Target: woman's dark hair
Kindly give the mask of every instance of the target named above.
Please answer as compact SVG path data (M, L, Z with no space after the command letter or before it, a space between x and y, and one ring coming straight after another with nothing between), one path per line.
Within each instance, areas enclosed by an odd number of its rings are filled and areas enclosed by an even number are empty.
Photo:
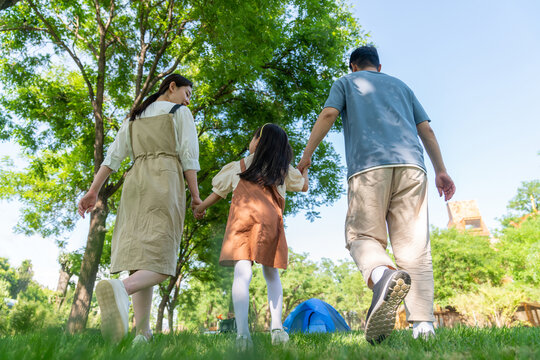
M174 81L177 87L188 86L192 86L193 84L190 80L178 74L173 73L165 78L162 82L157 92L153 94L148 97L138 106L131 112L130 117L130 121L134 121L136 117L143 113L147 107L158 99L158 97L166 93L169 88L170 84Z
M256 130L254 134L254 138L259 138L259 142L254 155L253 161L249 167L243 172L238 175L243 179L263 185L283 185L291 162L293 157L293 151L288 141L288 137L285 131L280 127L272 123L268 123Z
M380 65L379 57L377 50L374 46L361 46L354 50L351 54L349 63L349 67L352 71L352 64L357 65L360 69L365 68L370 66L377 67Z

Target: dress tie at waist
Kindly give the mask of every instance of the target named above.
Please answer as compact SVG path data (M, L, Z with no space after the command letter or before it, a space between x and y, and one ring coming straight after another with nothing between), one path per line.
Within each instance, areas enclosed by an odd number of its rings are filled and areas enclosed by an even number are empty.
M162 156L178 158L178 157L177 153L173 153L167 152L161 151L163 152L151 152L143 153L139 154L136 156L134 161L136 161L139 159L156 158Z

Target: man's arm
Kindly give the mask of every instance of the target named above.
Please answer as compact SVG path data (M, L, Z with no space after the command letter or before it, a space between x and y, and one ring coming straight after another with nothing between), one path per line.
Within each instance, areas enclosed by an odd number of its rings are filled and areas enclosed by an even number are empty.
M428 121L423 121L417 125L418 134L433 165L436 176L435 181L440 197L444 193L446 201L450 200L455 192L456 189L453 181L447 172L443 161L441 151L433 130L432 129Z
M327 107L323 109L314 125L309 139L301 159L297 166L298 169L302 172L311 165L311 158L316 149L321 142L327 134L335 122L339 114L338 110L332 107Z

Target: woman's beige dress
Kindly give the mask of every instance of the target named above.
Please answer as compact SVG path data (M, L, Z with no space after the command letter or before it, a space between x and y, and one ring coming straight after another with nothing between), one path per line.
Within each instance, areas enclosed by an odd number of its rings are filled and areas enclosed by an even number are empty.
M111 272L114 273L126 270L148 270L167 275L175 275L178 252L182 235L185 212L185 187L182 167L176 151L176 141L172 113L137 119L129 123L131 143L134 159L133 166L128 172L124 183L112 239Z

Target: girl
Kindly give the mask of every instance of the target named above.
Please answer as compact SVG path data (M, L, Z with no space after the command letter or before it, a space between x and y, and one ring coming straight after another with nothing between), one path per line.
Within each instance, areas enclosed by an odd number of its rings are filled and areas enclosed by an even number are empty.
M263 264L263 273L266 281L271 315L271 335L273 344L285 343L289 339L288 335L283 329L281 320L283 296L278 268L287 269L288 249L285 237L283 222L283 213L286 191L308 191L308 178L307 169L302 173L290 165L292 158L292 150L286 133L278 125L268 123L264 125L256 131L249 145L250 156L227 165L212 179L213 193L194 209L195 215L200 220L206 209L232 191L233 195L219 262L223 266L234 266L234 279L232 289L232 294L238 334L236 344L241 351L253 347L248 327L249 287L252 274L252 261Z
M101 329L105 338L118 341L128 333L129 294L132 298L137 332L134 342L145 342L152 337L149 323L153 286L163 281L170 275L175 275L178 251L182 235L185 212L185 176L190 191L192 208L201 203L198 190L196 172L200 169L198 159L199 154L197 133L192 115L187 106L191 99L192 84L189 80L177 74L171 74L162 81L158 92L149 97L131 113L130 119L123 124L110 148L88 192L80 201L78 211L82 217L93 209L98 199L98 194L110 173L118 170L123 159L128 156L133 160L133 166L128 172L124 182L112 240L111 274L126 270L130 272L130 276L122 281L117 279L100 281L96 287L96 294L101 314Z

